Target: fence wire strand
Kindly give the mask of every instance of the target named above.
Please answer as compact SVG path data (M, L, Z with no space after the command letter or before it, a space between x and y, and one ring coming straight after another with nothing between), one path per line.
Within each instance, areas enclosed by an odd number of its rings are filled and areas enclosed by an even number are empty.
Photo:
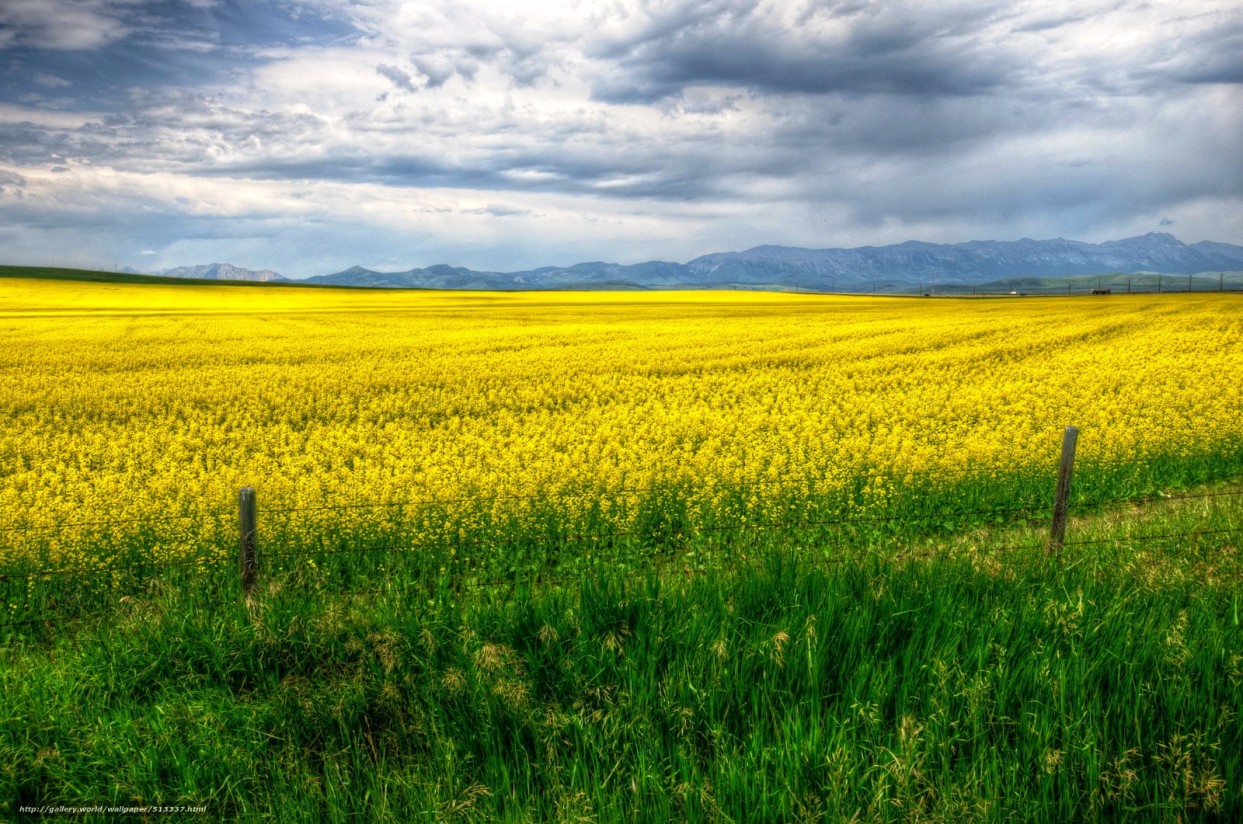
M568 489L522 493L477 494L444 498L428 498L369 504L329 504L310 506L280 507L264 508L266 514L307 513L325 511L369 510L432 507L441 505L493 501L559 500L590 496L600 498L658 493L678 488L679 482L658 481L648 487L624 487L602 490L584 489L580 490ZM711 488L731 491L776 486L798 489L847 481L852 484L877 479L911 481L910 473L879 470L865 470L841 479L830 476L811 476L794 479L789 478L767 479L718 485ZM964 469L938 469L928 476L929 481L953 480L990 480L998 474Z
M13 579L47 577L65 575L119 572L134 570L156 570L166 568L219 565L227 561L234 562L233 558L214 557L216 558L202 558L174 561L161 561L139 562L101 567L59 568L17 573L0 573L0 581Z
M502 548L520 543L558 545L616 542L627 539L685 540L689 538L730 534L757 534L809 527L849 527L854 525L1004 517L1013 525L1047 514L1047 507L1026 506L989 509L942 511L888 515L737 522L679 529L675 526L590 533L449 539L439 541L261 553L263 559L315 558L336 555L470 549ZM930 548L912 541L904 545L890 545L891 552L858 551L858 544L818 542L815 548L856 550L809 560L814 565L858 564L872 558L893 561L984 555L1012 555L1019 552L1048 552L1048 543L965 547L963 551ZM353 594L446 586L453 591L510 590L585 581L594 573L582 569L569 572L545 571L523 579L505 578L486 581L431 579L424 581L405 580L377 588L350 590ZM146 561L97 567L51 568L28 572L0 573L0 585L33 578L66 580L69 576L196 567L220 568L237 560L227 555L174 561ZM264 509L262 514L279 515L326 511L414 508L481 500L534 499L549 496L534 494L395 502L386 504L275 508ZM1243 527L1064 541L1061 547L1086 547L1100 545L1137 546L1150 543L1243 533ZM1160 493L1096 501L1074 501L1074 508L1098 509L1121 505L1148 505L1243 496L1243 489L1196 493ZM52 531L73 527L148 524L199 519L222 520L236 515L227 511L157 517L82 521L54 525L0 528L0 533ZM696 570L683 560L669 559L620 576L624 579L668 575L696 575L715 570L740 568L739 559L734 558ZM112 612L107 610L62 614L54 610L35 618L0 623L0 629L97 618ZM788 480L771 480L724 487L730 489L789 484ZM612 490L609 495L661 492L659 488ZM566 492L553 497L578 497L588 492ZM800 484L804 487L830 479L814 479ZM889 542L901 538L897 535L888 535ZM974 473L971 477L987 478L986 474Z
M790 521L760 521L715 525L681 529L622 530L597 533L573 533L566 535L536 535L505 538L476 538L452 539L422 544L403 544L372 547L354 547L342 549L302 550L295 552L265 552L266 557L289 558L417 549L433 550L464 547L489 548L535 543L550 544L597 542L620 538L637 538L684 537L688 534L695 535L774 530L813 526L830 526L890 522L913 522L944 518L975 517L993 515L1028 513L1035 511L1029 508L983 510L851 518L836 518Z
M104 526L164 523L175 521L194 520L220 520L236 516L229 513L215 511L208 511L200 513L162 516L156 516L121 519L104 519L88 521L69 522L46 525L29 525L0 527L0 533L61 531L69 528L89 526Z

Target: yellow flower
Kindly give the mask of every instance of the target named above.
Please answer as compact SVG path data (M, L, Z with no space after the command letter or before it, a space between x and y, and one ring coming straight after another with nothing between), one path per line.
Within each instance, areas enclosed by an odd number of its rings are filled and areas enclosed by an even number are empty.
M551 511L564 534L651 529L635 520L651 489L680 488L688 520L670 525L669 535L705 524L792 518L790 503L857 489L863 506L879 507L908 485L951 486L966 473L992 478L1049 467L1065 424L1081 427L1080 460L1107 462L1208 453L1243 437L1243 300L1237 295L1155 295L1106 300L935 301L725 292L549 293L380 292L232 286L94 285L62 281L0 280L0 417L0 527L11 528L2 561L49 557L65 567L108 563L110 548L137 539L159 563L234 553L237 488L257 487L262 536L309 542L333 534L372 535L377 544L443 545L451 558L500 529L545 529Z

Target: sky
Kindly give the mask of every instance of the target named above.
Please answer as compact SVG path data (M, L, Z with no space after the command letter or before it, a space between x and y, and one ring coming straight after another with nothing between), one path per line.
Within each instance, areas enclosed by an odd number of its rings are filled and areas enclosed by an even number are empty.
M1164 230L1187 242L1211 240L1243 244L1243 5L1236 0L1017 2L1010 0L767 2L752 0L428 0L0 0L0 263L157 270L216 261L303 278L359 265L387 272L443 263L499 272L588 261L689 260L701 254L777 244L816 248L1059 237L1096 242Z

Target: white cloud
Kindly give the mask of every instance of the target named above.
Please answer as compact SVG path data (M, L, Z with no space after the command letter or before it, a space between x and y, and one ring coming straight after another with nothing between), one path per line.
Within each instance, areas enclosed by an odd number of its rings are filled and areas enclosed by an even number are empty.
M1175 5L1088 0L1072 9L1054 2L852 3L692 0L525 3L314 0L290 7L309 17L351 21L353 33L307 42L292 36L218 55L218 69L195 83L134 82L127 94L91 97L81 80L49 60L30 68L28 94L73 83L72 111L47 112L48 98L0 101L0 162L29 181L21 204L6 200L5 218L44 233L37 223L129 222L199 237L189 252L245 240L253 256L269 243L271 268L315 274L311 250L347 265L384 254L494 268L573 262L573 255L631 262L651 256L684 260L704 252L770 242L812 246L1058 235L1098 241L1170 216L1180 233L1243 243L1243 161L1236 150L1243 119L1238 41L1243 13L1227 1L1193 0ZM79 20L99 18L96 46L153 24L137 3L10 1L0 15L26 15L13 37L50 44L51 10L75 9ZM145 229L130 231L127 248L157 249L168 266L169 240ZM87 34L69 32L58 48L86 48Z
M36 73L33 82L37 85L47 88L65 88L73 85L71 82L52 74L44 73Z
M55 50L76 50L93 49L121 39L131 30L123 23L118 11L130 4L110 3L105 0L7 0L0 7L0 30L9 30L9 45L20 44Z

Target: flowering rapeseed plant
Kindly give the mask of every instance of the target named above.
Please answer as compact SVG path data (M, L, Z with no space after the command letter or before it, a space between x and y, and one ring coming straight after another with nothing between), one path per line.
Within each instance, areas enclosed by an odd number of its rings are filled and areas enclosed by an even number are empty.
M406 522L403 540L418 542L446 512L454 516L455 539L467 541L490 524L594 521L624 526L640 516L631 490L681 489L690 523L734 506L739 517L780 516L799 500L846 493L877 508L911 484L953 484L964 475L1003 478L1048 465L1066 423L1081 427L1080 461L1113 463L1211 453L1243 435L1243 300L1233 295L1116 296L1099 299L945 300L713 292L615 293L486 293L106 284L0 279L0 526L18 529L2 550L10 561L29 551L60 564L107 564L109 539L147 530L158 560L195 557L210 537L229 533L232 500L240 485L258 486L268 534L318 530L316 518L274 512L342 504L394 504L392 510L331 510L333 525L362 527L380 511Z

